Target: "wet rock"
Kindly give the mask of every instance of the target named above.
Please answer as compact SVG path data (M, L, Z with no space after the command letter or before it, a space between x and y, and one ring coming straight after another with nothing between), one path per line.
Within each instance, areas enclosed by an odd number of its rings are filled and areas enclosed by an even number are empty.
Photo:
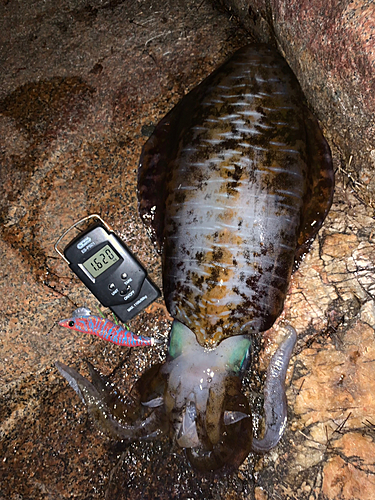
M366 436L360 437L347 434L337 443L338 451L343 450L344 456L350 457L350 460L346 460L337 455L329 459L324 470L324 477L322 490L328 500L334 500L338 498L345 500L350 500L355 498L359 498L363 500L372 500L374 493L374 481L370 479L373 474L373 463L374 443L368 443L372 439Z

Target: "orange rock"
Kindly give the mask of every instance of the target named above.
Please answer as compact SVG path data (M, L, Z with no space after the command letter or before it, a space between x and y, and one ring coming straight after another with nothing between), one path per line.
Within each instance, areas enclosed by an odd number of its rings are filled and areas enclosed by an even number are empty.
M345 462L342 458L336 456L329 460L323 471L324 474L322 491L328 500L373 500L375 497L375 480L364 472L350 463Z

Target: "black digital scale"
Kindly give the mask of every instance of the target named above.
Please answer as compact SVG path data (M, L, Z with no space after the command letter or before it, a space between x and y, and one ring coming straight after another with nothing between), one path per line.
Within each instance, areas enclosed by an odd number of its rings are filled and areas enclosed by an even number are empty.
M148 277L145 269L121 239L117 237L107 224L98 215L94 214L82 219L71 226L57 241L54 247L56 251L69 265L71 269L89 289L101 303L104 307L109 307L112 311L121 321L126 322L138 314L161 295L160 290ZM91 219L97 219L69 242L62 253L58 247L61 241L74 229L82 225Z

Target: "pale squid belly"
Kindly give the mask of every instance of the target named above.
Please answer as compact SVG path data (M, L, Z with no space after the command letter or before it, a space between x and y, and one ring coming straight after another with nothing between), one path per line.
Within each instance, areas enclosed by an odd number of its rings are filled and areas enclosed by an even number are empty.
M166 165L160 160L166 170L165 185L159 196L165 199L155 208L163 213L152 222L163 254L163 275L165 300L170 313L194 332L201 345L214 345L230 335L265 331L271 326L282 310L296 254L310 180L306 118L311 119L298 83L284 59L276 52L264 46L249 46L237 52L230 60L187 96L159 125L154 137L159 138L159 149L163 147L163 130L168 131L170 144L165 146ZM153 140L144 153L145 157L152 154Z

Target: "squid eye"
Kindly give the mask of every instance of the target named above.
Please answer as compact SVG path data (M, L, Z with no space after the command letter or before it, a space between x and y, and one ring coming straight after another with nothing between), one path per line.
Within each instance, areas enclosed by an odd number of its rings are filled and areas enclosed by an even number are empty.
M251 340L244 337L239 343L238 340L234 348L228 361L228 365L234 373L239 374L243 373L243 372L247 367L249 361L250 355Z
M71 327L73 327L75 323L74 322L72 319L71 321L69 321L68 325Z

